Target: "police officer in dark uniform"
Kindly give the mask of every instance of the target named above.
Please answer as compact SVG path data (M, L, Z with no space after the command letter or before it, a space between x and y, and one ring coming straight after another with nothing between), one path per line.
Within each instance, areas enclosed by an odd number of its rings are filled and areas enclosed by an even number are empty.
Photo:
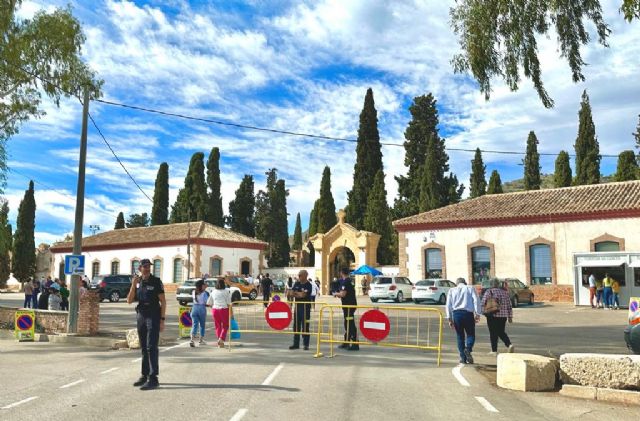
M267 273L261 282L261 287L263 294L264 307L267 307L271 297L271 291L273 284L273 282L270 277L268 273Z
M357 335L357 329L355 324L354 315L357 308L343 308L344 322L345 331L344 338L345 342L338 347L351 351L355 351L359 350ZM340 287L339 291L333 293L334 296L341 299L343 306L356 306L357 302L355 288L349 277L349 270L345 268L340 270L340 278L339 283Z
M163 284L161 280L151 274L151 263L149 259L142 259L140 263L140 275L136 274L133 278L132 283L127 299L127 303L138 302L136 307L137 317L137 329L142 355L142 362L141 377L135 382L133 386L142 386L141 390L156 389L159 385L158 378L159 372L158 347L160 332L164 330L165 321L166 303Z
M310 325L310 316L311 304L309 303L313 287L307 278L309 273L305 270L301 270L298 275L299 280L294 283L291 289L287 290L287 299L294 299L296 302L294 312L294 332L308 332L302 334L304 350L309 350L310 335L308 334ZM299 349L300 341L300 333L294 333L293 345L289 347L290 350ZM304 304L299 302L306 302Z

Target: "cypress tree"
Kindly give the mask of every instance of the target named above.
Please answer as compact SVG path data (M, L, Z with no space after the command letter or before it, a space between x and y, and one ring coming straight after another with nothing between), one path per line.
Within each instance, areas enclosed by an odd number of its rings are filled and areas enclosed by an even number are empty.
M595 127L593 122L591 108L588 95L585 89L582 96L581 107L579 113L579 124L578 133L574 147L576 154L576 176L575 185L597 184L600 180L600 163L601 157L599 153L599 144L596 136Z
M213 147L210 153L207 164L207 183L210 191L208 199L207 222L217 226L224 227L224 215L222 203L221 190L220 171L219 167L220 153L218 147Z
M229 203L229 225L232 230L250 237L255 237L255 223L254 219L255 205L254 185L253 176L249 175L244 175L239 187L235 193L235 199Z
M0 209L0 287L6 287L6 281L9 277L11 272L11 260L12 238L12 228L8 221L9 209L8 201L2 199L2 205Z
M435 209L444 205L445 192L443 191L444 187L444 174L438 160L438 156L437 143L440 141L430 134L430 138L427 143L425 152L426 158L421 173L422 179L419 191L419 204L418 211L423 212Z
M500 176L497 170L493 170L491 174L488 186L487 193L488 194L499 194L503 193L503 189Z
M390 211L387 202L383 171L379 170L374 178L370 194L368 199L364 222L364 229L381 235L377 251L377 260L380 265L391 264L395 261L393 250L394 231L391 224Z
M172 223L178 223L192 221L205 221L207 212L207 199L208 201L204 172L204 153L198 152L192 156L187 174L185 178L184 188L180 190L176 201L172 207L171 219Z
M537 146L539 142L534 132L535 131L530 131L527 141L526 154L524 161L524 184L525 190L539 190L541 185L540 167L539 160L539 154L537 150Z
M371 189L371 180L373 180L377 172L383 170L382 157L380 138L377 125L378 120L374 102L373 93L370 87L365 96L364 105L360 117L356 150L356 162L354 168L353 188L348 194L348 203L346 207L346 220L357 229L362 229L369 193Z
M290 257L289 255L290 251L287 216L286 199L288 192L285 187L285 181L282 179L278 179L274 189L269 198L271 203L273 227L272 237L270 243L272 244L272 248L268 262L270 267L283 267L289 265Z
M470 198L474 198L482 196L486 193L486 167L483 163L481 151L477 147L474 158L471 162L472 166L470 178Z
M446 197L445 204L452 204L459 203L462 197L465 188L464 185L459 183L456 175L450 172L449 176L445 177L445 187Z
M554 181L554 187L558 188L571 186L572 182L572 171L570 165L569 158L569 154L565 151L561 151L558 156L555 162Z
M294 235L292 247L293 250L301 250L302 248L302 236L301 221L300 214L298 211L296 218L296 223L294 231Z
M633 151L627 150L619 154L617 165L617 170L614 176L614 180L619 182L622 181L636 180L638 175L638 164L636 160L636 157Z
M317 216L318 200L314 203L314 206L310 214L309 223L308 235L311 237L318 233L318 220Z
M18 208L17 225L13 243L14 249L12 264L12 271L16 279L22 282L26 282L29 278L34 276L36 262L34 233L35 227L35 219L36 205L34 195L34 182L30 181L28 190L25 191L24 197Z
M125 227L125 222L123 212L119 212L115 223L114 230L120 229L124 229Z
M170 223L178 223L187 222L187 216L189 211L188 198L188 194L186 188L181 188L178 193L176 200L172 206L170 217Z
M269 252L271 249L271 242L273 235L273 222L274 214L272 211L272 199L276 185L277 179L277 169L273 168L266 172L266 190L259 190L256 196L255 221L256 237L259 239L270 243Z
M169 165L164 161L160 166L157 175L155 183L151 220L151 225L164 225L168 224L169 188ZM123 226L124 224L124 217L123 219Z
M333 196L331 190L331 174L329 166L325 166L322 177L320 191L320 197L317 203L316 209L317 231L319 233L325 233L337 224L336 210Z

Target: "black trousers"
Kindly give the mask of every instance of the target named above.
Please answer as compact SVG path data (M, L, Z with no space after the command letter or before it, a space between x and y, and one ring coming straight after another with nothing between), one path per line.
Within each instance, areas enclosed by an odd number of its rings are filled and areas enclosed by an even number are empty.
M311 304L295 304L294 319L294 332L309 332L310 324L310 316ZM310 334L302 334L303 341L303 345L308 348L310 339ZM299 346L300 342L300 333L294 334L293 343L294 346Z
M356 328L354 315L356 310L355 308L343 308L344 322L344 326L345 330L344 339L346 341L357 342L357 328Z
M142 355L141 372L143 376L159 376L159 351L158 347L160 332L160 314L145 315L145 313L137 312L137 328Z
M267 307L269 303L271 296L270 298L271 293L270 289L266 289L268 290L263 290L263 295L264 307Z
M498 339L501 339L507 347L512 344L511 343L510 339L506 333L505 329L507 320L507 318L501 317L495 317L491 315L486 316L487 324L489 329L491 348L493 352L497 352L498 346Z

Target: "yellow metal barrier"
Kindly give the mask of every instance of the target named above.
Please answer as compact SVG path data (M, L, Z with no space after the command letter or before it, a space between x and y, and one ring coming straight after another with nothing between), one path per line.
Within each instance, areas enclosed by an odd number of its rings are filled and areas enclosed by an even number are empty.
M365 345L398 348L411 348L437 351L437 365L441 364L441 358L443 327L443 315L439 309L427 307L410 307L367 305L357 305L356 306L323 304L319 312L316 357L323 357L320 347L322 343L330 344L330 357L334 356L334 344ZM359 318L368 310L378 310L386 315L389 325L389 333L385 338L377 342L362 340L362 332L358 332L359 339L352 342L348 340L350 332L345 333L343 309L355 309L355 318ZM334 322L335 313L340 314L339 322ZM356 330L360 330L359 321L355 320ZM345 322L347 331L350 325ZM432 334L437 336L432 339Z

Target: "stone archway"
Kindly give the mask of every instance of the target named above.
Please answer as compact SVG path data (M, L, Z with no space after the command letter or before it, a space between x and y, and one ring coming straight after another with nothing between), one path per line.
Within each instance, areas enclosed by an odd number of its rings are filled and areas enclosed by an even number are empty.
M377 265L376 257L378 244L380 239L380 235L371 232L358 230L344 221L346 214L343 209L337 212L338 222L333 228L323 234L317 234L310 238L310 241L313 245L315 252L315 275L314 279L320 280L321 284L322 294L327 294L329 290L330 277L333 272L331 267L336 255L341 249L346 248L350 250L354 256L354 265L356 268L364 264L375 266Z

